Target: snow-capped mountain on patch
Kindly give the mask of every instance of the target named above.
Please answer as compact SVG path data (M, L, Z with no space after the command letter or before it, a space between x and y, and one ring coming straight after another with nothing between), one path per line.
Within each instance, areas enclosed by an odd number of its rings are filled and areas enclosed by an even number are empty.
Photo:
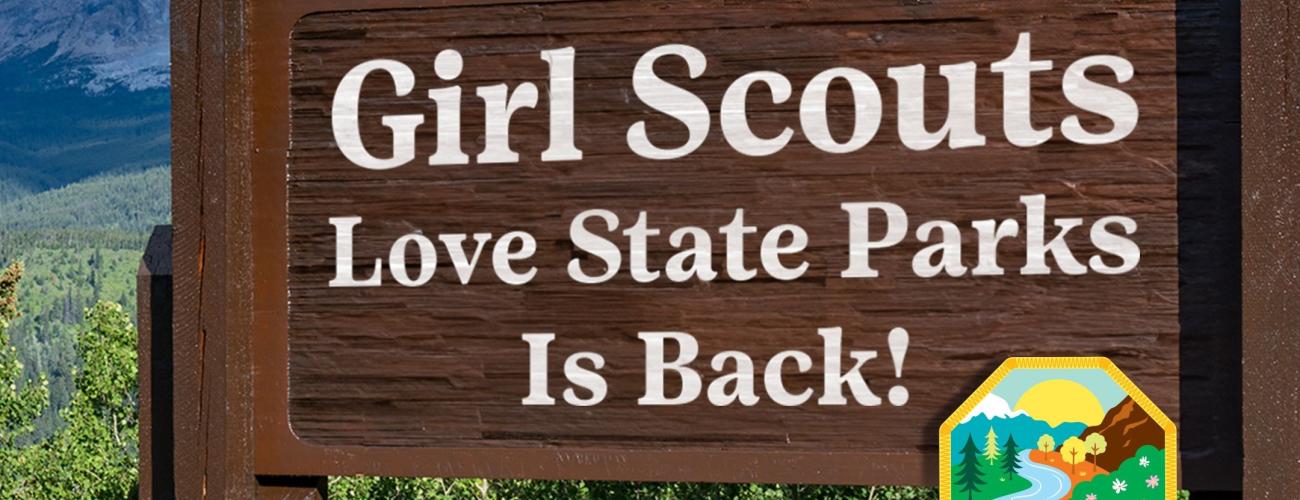
M0 62L37 55L41 56L29 62L32 76L39 75L48 86L77 86L91 93L101 93L118 86L133 91L166 87L169 83L169 47L168 24L169 4L167 0L68 0L58 1L0 0Z
M1006 400L994 394L989 394L977 404L975 408L962 419L952 432L951 436L953 447L959 447L969 439L982 442L991 430L1001 444L1009 437L1013 438L1020 449L1037 448L1040 438L1045 435L1051 436L1056 446L1062 443L1069 437L1076 436L1088 426L1078 422L1064 422L1054 426L1035 418L1024 410L1012 410Z
M988 394L976 405L974 409L963 418L960 423L966 423L976 416L982 415L990 419L1001 417L1004 418L1011 418L1022 415L1026 415L1026 411L1020 410L1012 411L1009 404L1005 399L993 394Z
M1038 448L1041 436L1051 436L1054 446L1058 446L1070 437L1078 436L1087 426L1077 422L1064 422L1054 427L1027 414L1022 413L1012 417L997 417L991 418L981 415L974 416L971 420L957 425L950 436L955 447L960 447L969 439L982 444L991 429L996 436L999 443L1005 443L1009 437L1014 439L1020 449Z

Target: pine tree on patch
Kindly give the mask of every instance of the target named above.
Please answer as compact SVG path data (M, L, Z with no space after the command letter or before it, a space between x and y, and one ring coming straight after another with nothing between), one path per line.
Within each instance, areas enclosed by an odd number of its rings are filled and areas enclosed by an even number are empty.
M973 494L980 491L979 486L985 484L985 481L981 479L981 474L979 467L980 452L974 443L972 437L968 436L967 442L960 452L963 458L956 475L956 479L955 483L968 493L968 500L973 499Z
M986 436L986 446L984 456L990 465L995 464L997 459L999 456L999 448L997 442L998 438L993 428L991 426Z
M1020 458L1018 456L1019 451L1018 446L1014 440L1014 436L1009 436L1004 448L1000 466L1005 475L1008 480L1021 468Z

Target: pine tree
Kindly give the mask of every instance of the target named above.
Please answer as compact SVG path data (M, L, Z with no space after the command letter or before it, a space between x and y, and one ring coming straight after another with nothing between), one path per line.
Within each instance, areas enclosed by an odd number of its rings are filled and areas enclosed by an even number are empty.
M997 441L998 438L993 428L991 426L986 436L986 446L984 456L990 465L994 464L999 456L999 451Z
M1008 439L1004 447L1002 458L1000 465L1001 469L1005 474L1006 479L1010 479L1014 475L1021 466L1020 460L1018 454L1020 450L1014 440L1013 434Z
M978 461L980 457L980 453L973 441L972 437L968 436L967 442L961 450L962 460L959 466L955 483L968 493L968 500L973 499L973 494L980 491L979 486L985 484L981 477L980 467Z

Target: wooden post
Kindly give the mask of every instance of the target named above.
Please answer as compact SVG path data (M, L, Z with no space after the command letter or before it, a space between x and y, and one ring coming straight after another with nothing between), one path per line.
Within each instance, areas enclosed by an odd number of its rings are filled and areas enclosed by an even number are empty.
M155 226L140 264L137 276L139 405L140 432L139 437L139 498L175 498L173 466L173 416L172 299L172 235L170 226Z
M1300 10L1289 0L1252 0L1242 4L1242 125L1243 149L1242 194L1243 355L1244 483L1246 498L1294 498L1300 489L1300 445L1293 437L1300 432L1300 372L1295 368L1300 355L1300 216L1300 128L1300 22Z
M278 498L305 498L325 495L323 478L259 481L253 468L253 393L250 340L251 320L250 211L244 208L250 198L249 72L246 43L248 0L174 0L171 6L174 266L175 287L173 324L175 497L183 498L252 498L271 494Z

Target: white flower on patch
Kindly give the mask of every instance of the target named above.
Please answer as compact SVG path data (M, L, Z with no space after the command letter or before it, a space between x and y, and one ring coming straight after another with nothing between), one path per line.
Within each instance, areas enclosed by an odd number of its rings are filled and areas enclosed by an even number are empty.
M1159 486L1159 477L1155 475L1151 475L1145 482L1148 487L1153 489Z
M1140 457L1139 462L1138 462L1140 466L1145 468L1149 466L1150 462L1148 458L1144 456Z
M1127 490L1127 482L1120 479L1115 479L1111 486L1115 493L1118 494L1123 492Z
M1097 496L1093 493L1090 493L1086 495L1085 500L1097 500Z

